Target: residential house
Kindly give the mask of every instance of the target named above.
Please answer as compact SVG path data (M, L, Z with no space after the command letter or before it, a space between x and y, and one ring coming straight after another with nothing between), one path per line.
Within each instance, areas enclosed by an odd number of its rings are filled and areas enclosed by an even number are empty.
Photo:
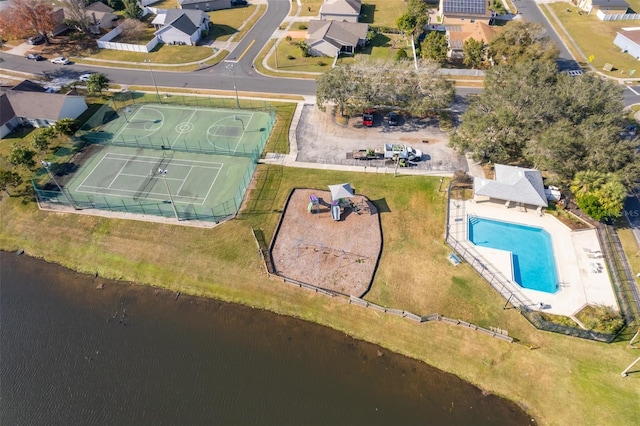
M77 118L88 108L83 96L72 94L61 94L47 93L44 88L33 82L26 80L11 88L0 88L0 138L3 138L20 125L31 125L35 127L45 127L53 125L58 120L65 118Z
M361 0L325 0L320 9L319 16L321 20L331 20L351 22L357 23L358 21L361 9Z
M623 0L580 0L578 5L580 9L590 14L600 11L605 14L623 14L627 13L629 6L627 2Z
M195 45L200 39L209 30L210 22L210 16L202 10L190 10L168 9L166 10L159 10L152 23L158 29L155 34L159 41L168 44L178 44Z
M482 22L471 22L460 25L446 25L446 35L448 43L448 56L453 59L460 59L464 57L463 48L465 41L472 39L482 42L486 47L489 43L496 33L494 28Z
M495 164L495 180L480 178L474 179L474 200L479 201L496 201L505 202L505 206L509 207L511 203L515 203L520 206L534 206L540 209L548 206L547 197L545 190L541 173L537 170L499 164Z
M329 20L309 20L308 33L306 42L310 47L310 53L314 56L322 56L335 57L340 53L353 54L357 48L365 47L368 30L368 24Z
M119 18L114 12L114 9L101 2L96 2L86 7L85 12L86 21L89 25L89 30L94 34L100 34L103 30L107 31L115 27ZM70 18L64 7L59 7L53 10L53 19L56 24L51 32L54 37L62 34L71 29L64 21Z
M617 32L616 36L613 42L616 46L620 48L622 51L631 55L636 59L640 59L640 27L633 28L624 28Z
M231 0L178 0L181 9L188 10L186 9L195 10L212 11L214 10L227 9L232 7Z
M471 22L481 22L486 24L490 24L494 16L494 12L490 10L491 0L440 0L437 18L440 24L453 25L459 25Z

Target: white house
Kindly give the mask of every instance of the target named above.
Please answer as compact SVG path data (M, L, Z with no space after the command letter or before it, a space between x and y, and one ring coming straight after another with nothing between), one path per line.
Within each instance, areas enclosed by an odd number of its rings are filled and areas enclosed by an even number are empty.
M77 118L88 108L83 96L72 94L61 94L47 93L44 88L33 82L26 80L11 88L0 88L0 139L11 133L18 125L31 125L35 127L45 127L53 125L59 120L65 118Z
M623 51L631 55L637 59L640 59L640 27L636 27L632 28L623 28L619 31L617 33L613 43Z
M209 15L201 10L191 10L170 9L166 10L159 10L156 16L152 22L158 29L155 34L159 41L168 44L180 44L195 45L209 28L210 24L210 19Z
M357 23L361 9L361 0L325 0L320 9L319 16L321 20L331 20L351 22Z

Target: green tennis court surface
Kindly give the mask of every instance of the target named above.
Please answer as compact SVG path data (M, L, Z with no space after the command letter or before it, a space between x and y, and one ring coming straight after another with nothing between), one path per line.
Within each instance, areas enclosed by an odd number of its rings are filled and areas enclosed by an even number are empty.
M239 207L243 193L244 184L251 178L253 160L246 157L229 157L170 151L144 150L107 146L84 165L69 181L65 186L75 203L80 206L166 216L173 216L175 207L181 219L215 220L235 213Z
M248 110L227 110L152 104L139 104L122 108L107 117L99 132L91 132L83 136L94 141L107 141L113 145L145 148L168 149L195 152L251 156L255 151L268 137L271 117L268 113Z

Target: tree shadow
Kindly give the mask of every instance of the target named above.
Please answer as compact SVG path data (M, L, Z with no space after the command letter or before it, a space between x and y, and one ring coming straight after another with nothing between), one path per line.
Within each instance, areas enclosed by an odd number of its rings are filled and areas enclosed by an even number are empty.
M360 13L359 22L363 23L372 24L373 24L374 20L375 9L375 5L369 4L362 4Z
M374 200L370 200L373 205L374 203L374 205L378 211L378 213L388 213L392 212L385 198L380 198L382 199Z

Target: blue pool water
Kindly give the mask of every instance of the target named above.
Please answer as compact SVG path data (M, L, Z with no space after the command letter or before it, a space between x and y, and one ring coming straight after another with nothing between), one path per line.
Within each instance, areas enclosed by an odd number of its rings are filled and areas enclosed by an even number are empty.
M513 272L514 280L522 287L554 294L557 289L557 276L550 235L544 229L476 217L469 217L469 239L474 245L512 252L513 264Z

